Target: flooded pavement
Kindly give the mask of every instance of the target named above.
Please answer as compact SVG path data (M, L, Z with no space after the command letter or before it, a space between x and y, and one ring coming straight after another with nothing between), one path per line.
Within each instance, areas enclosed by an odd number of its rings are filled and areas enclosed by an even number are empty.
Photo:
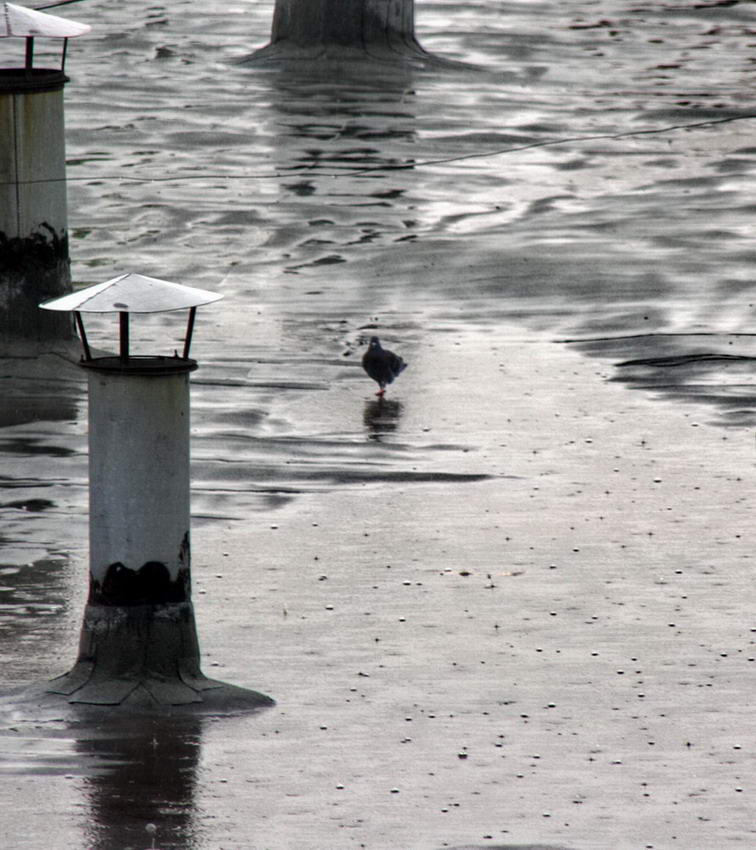
M336 82L326 74L237 63L268 38L273 2L201 6L189 1L122 8L77 4L64 13L95 28L71 47L66 105L72 273L82 287L130 270L223 292L224 301L200 310L194 351L201 367L192 377L194 599L206 674L272 695L278 705L257 715L211 718L77 717L65 706L40 713L2 703L0 805L19 817L5 829L17 848L408 848L479 847L586 850L720 846L753 842L753 677L756 661L750 499L754 457L753 336L753 7L747 3L417 3L417 35L427 49L477 68L361 74ZM41 681L72 666L87 588L86 386L71 352L3 360L0 441L0 639L4 689ZM410 364L380 404L359 364L362 348L375 333ZM170 353L182 337L184 316L133 322L133 347ZM91 324L91 338L104 347L116 329L109 319Z

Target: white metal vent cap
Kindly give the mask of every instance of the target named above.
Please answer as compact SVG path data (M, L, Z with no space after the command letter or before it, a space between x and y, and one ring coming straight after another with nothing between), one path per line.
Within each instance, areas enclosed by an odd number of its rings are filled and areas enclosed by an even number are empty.
M61 311L102 313L113 312L148 313L174 311L208 304L221 299L224 295L206 290L187 286L133 273L128 273L102 283L97 284L39 305L43 309Z
M0 38L11 37L38 37L69 38L83 35L91 31L91 26L62 18L35 10L9 3L0 4Z

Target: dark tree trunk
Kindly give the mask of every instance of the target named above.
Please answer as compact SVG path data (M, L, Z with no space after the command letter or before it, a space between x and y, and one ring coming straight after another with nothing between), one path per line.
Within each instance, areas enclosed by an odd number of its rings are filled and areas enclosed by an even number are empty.
M344 58L361 56L378 60L408 61L421 63L434 60L417 42L414 31L414 0L276 0L270 44L252 55L251 59Z

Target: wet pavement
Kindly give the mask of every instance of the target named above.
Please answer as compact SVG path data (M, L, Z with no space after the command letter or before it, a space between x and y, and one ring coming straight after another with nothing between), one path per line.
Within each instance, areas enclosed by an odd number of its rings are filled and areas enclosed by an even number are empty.
M6 700L2 705L0 806L18 816L4 829L13 848L412 848L696 848L753 843L753 680L756 661L750 496L754 465L751 43L755 24L750 3L635 5L605 0L594 4L418 2L417 33L426 48L480 68L341 80L232 63L266 41L273 3L131 5L128 11L77 4L61 14L93 24L94 34L71 45L66 105L72 268L77 286L135 271L223 292L225 300L199 311L192 382L194 595L205 674L274 696L275 708L235 717L77 716L65 705L37 710ZM0 413L0 641L4 690L46 680L72 666L87 588L86 396L75 350L2 360L3 409ZM380 405L359 365L360 351L375 332L410 364ZM177 346L185 318L135 322L134 343L161 354ZM105 347L116 326L93 321L90 335Z

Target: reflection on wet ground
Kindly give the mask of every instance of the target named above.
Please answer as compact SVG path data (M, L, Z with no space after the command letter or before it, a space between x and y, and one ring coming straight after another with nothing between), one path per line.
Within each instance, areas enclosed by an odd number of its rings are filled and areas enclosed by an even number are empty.
M35 394L20 398L13 399L6 395L4 399L4 405L0 413L0 429L37 421L53 422L63 420L71 420L77 418L78 406L77 401L69 397L61 398L57 397L47 398L42 394ZM11 450L5 445L3 451Z
M15 563L30 555L29 548L16 535L7 537L0 537L0 658L5 685L27 681L35 676L45 676L54 664L65 664L68 660L68 643L78 629L78 616L83 599L79 601L75 590L77 580L84 582L77 565L71 563L63 553L25 563ZM34 526L29 530L27 522L26 533L33 532L39 536L38 550L45 550L44 531ZM0 517L4 520L7 515L4 510L0 510Z
M70 361L74 346L65 346L60 352L38 356L36 352L30 353L22 345L15 356L0 356L0 387L2 402L0 406L0 429L9 429L9 434L13 434L13 428L37 422L54 423L77 421L82 401L84 381ZM17 442L32 444L40 440L24 434ZM40 451L54 455L54 449L40 446ZM0 433L0 438L12 443L12 439ZM2 448L3 452L14 450L8 446Z
M366 401L363 415L365 426L371 440L381 441L383 435L395 432L399 426L399 422L402 412L402 401L381 397L367 402Z
M40 718L34 728L20 720L4 730L4 756L0 772L5 778L27 774L32 778L43 773L66 781L83 799L75 806L81 821L80 839L91 849L170 847L190 849L200 845L197 791L198 774L201 770L201 744L205 720L188 716L152 716L140 715L109 717L105 726L95 717L87 719L85 713L76 721L64 721L59 713ZM36 824L30 824L29 841L40 840ZM39 738L39 728L47 729L44 739ZM76 846L56 843L49 846Z
M137 717L132 719L121 718L102 735L81 735L76 741L77 752L84 762L93 766L84 785L89 808L86 841L91 850L109 850L115 847L156 847L165 846L191 848L197 846L196 787L201 755L202 720L198 718Z

